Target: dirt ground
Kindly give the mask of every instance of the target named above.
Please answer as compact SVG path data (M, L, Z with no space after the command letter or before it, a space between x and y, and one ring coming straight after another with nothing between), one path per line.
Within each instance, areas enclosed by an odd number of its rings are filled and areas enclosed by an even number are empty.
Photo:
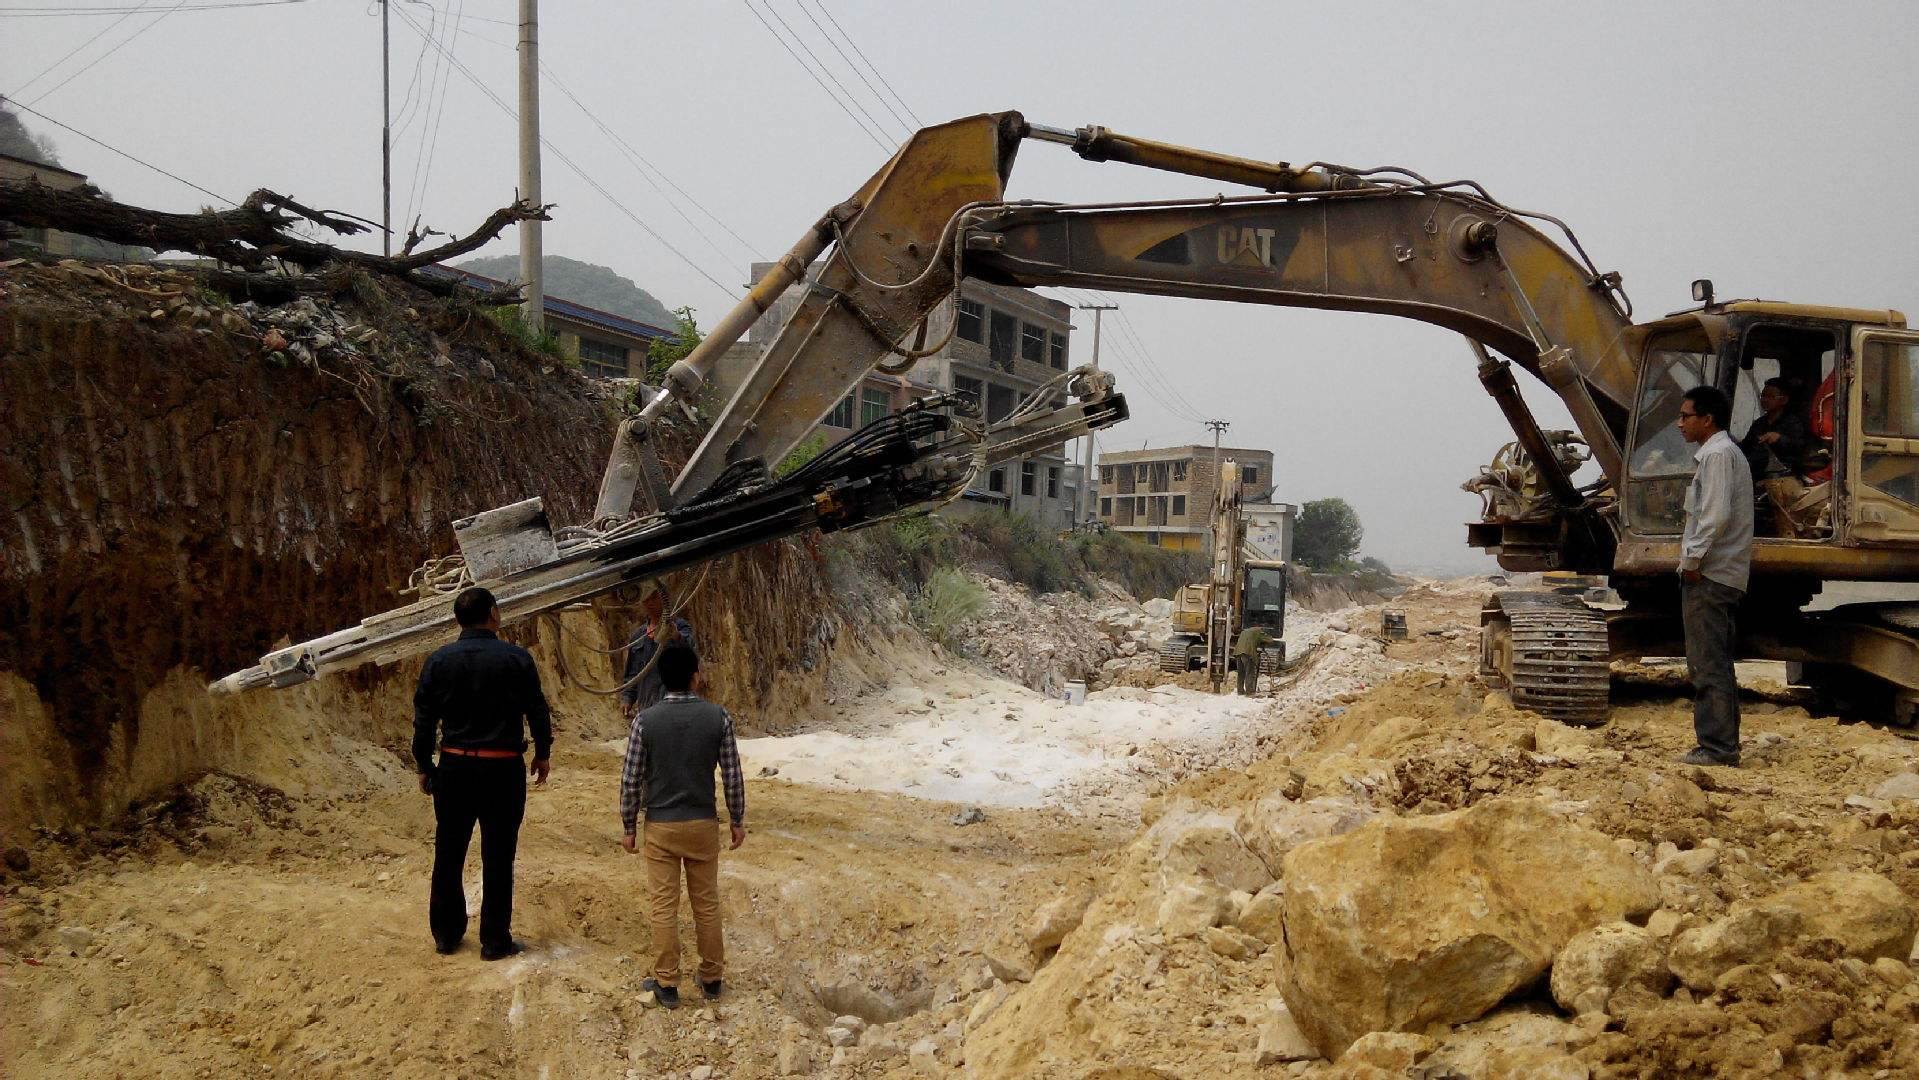
M874 789L879 781L812 776L797 764L819 731L759 740L747 756L752 836L723 862L730 997L664 1014L638 1004L647 937L639 860L619 850L614 806L619 746L588 725L565 736L550 787L532 794L521 842L515 929L531 950L504 963L482 963L472 942L454 956L435 956L423 922L433 819L403 762L392 752L342 746L352 777L292 796L231 773L211 775L122 828L40 838L26 873L9 869L0 951L0 993L8 1005L1 1056L7 1076L324 1076L705 1077L970 1075L1091 1077L1373 1075L1348 1062L1259 1063L1259 1031L1278 994L1271 954L1227 955L1202 937L1168 938L1140 924L1158 888L1139 829L1179 801L1227 809L1283 791L1340 791L1392 815L1441 813L1485 798L1537 797L1651 863L1666 850L1717 852L1706 871L1660 874L1665 907L1686 927L1825 869L1871 869L1919 900L1919 802L1871 799L1876 786L1916 766L1919 746L1902 733L1810 715L1765 665L1745 669L1747 766L1734 772L1685 769L1672 761L1690 743L1689 706L1670 664L1619 671L1611 724L1582 733L1519 712L1475 679L1480 582L1432 582L1393 600L1411 624L1406 642L1378 641L1379 605L1331 614L1315 656L1252 708L1211 713L1241 734L1153 760L1164 776L1093 801L1065 785L1049 799L986 800L983 822L955 824L960 805ZM1613 1077L1712 1075L1901 1076L1919 1071L1919 1029L1895 992L1866 988L1833 956L1783 954L1716 994L1650 996L1591 1030L1574 1027L1537 988L1482 1021L1435 1033L1427 1076L1546 1076L1502 1058L1517 1020L1552 1026L1554 1075ZM1037 974L996 970L985 954L1049 900L1078 893L1098 900ZM1044 748L1047 703L1012 685L976 694L996 740ZM843 706L860 717L844 753L883 748L888 691ZM955 754L970 753L966 712L942 696ZM896 665L901 685L925 678L925 662ZM937 756L941 741L914 734L915 746ZM901 732L930 721L901 709ZM1145 707L1122 686L1113 706Z

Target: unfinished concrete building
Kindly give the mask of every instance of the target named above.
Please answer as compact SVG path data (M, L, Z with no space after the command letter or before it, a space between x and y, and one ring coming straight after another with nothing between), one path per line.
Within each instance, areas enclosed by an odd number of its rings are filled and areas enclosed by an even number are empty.
M1155 545L1176 549L1200 549L1208 544L1210 511L1216 486L1213 446L1195 444L1184 446L1101 453L1098 465L1098 519L1109 527ZM1266 502L1274 483L1272 452L1263 450L1223 447L1218 450L1219 461L1235 463L1241 498L1248 502Z

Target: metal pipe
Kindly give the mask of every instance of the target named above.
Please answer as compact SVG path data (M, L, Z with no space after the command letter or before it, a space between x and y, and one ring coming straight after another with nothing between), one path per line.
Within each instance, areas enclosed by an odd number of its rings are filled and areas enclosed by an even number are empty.
M641 410L640 421L651 421L673 397L690 401L696 395L725 351L738 341L759 318L774 305L789 286L804 279L807 269L832 240L835 225L853 217L861 207L851 200L828 212L750 288L745 297L720 319L692 351L669 368L660 392Z
M1363 182L1342 179L1322 170L1298 170L1284 162L1270 163L1118 134L1099 126L1083 127L1074 132L1028 123L1027 136L1038 140L1070 144L1077 154L1089 161L1113 161L1249 186L1272 192L1306 192L1331 190L1344 186L1363 186Z
M1478 377L1513 429L1520 444L1534 462L1556 502L1567 510L1578 507L1582 501L1569 475L1565 472L1520 393L1509 362L1495 359L1481 342L1468 338L1468 342L1478 360Z

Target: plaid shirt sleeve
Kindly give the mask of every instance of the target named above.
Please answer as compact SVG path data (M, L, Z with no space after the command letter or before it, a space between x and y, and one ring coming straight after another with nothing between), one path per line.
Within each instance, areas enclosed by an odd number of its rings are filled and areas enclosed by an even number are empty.
M619 802L620 817L626 833L636 833L639 813L644 797L644 779L647 753L641 734L641 718L637 714L631 721L628 746L622 767ZM728 738L730 746L730 728Z
M732 825L743 825L746 813L746 797L742 768L730 715L723 718L722 736L719 763L725 800L728 808Z

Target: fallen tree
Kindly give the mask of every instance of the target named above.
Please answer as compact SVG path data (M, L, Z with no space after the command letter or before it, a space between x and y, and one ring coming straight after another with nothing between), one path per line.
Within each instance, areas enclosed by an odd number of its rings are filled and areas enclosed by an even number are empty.
M329 264L343 264L397 277L440 295L476 296L483 302L501 304L518 301L520 286L480 291L457 279L422 274L423 269L475 251L498 236L509 225L532 220L550 220L549 205L535 205L523 199L495 211L473 232L429 249L414 250L426 233L412 232L401 255L385 256L343 248L298 236L292 230L302 222L345 236L362 234L378 227L344 212L317 210L267 189L258 189L235 209L184 214L158 211L116 202L90 185L59 191L32 180L0 184L0 222L58 230L163 251L188 251L241 269L240 273L263 278L251 286L269 292L279 288L264 271L275 262L313 271ZM228 270L229 286L246 287L251 283Z

